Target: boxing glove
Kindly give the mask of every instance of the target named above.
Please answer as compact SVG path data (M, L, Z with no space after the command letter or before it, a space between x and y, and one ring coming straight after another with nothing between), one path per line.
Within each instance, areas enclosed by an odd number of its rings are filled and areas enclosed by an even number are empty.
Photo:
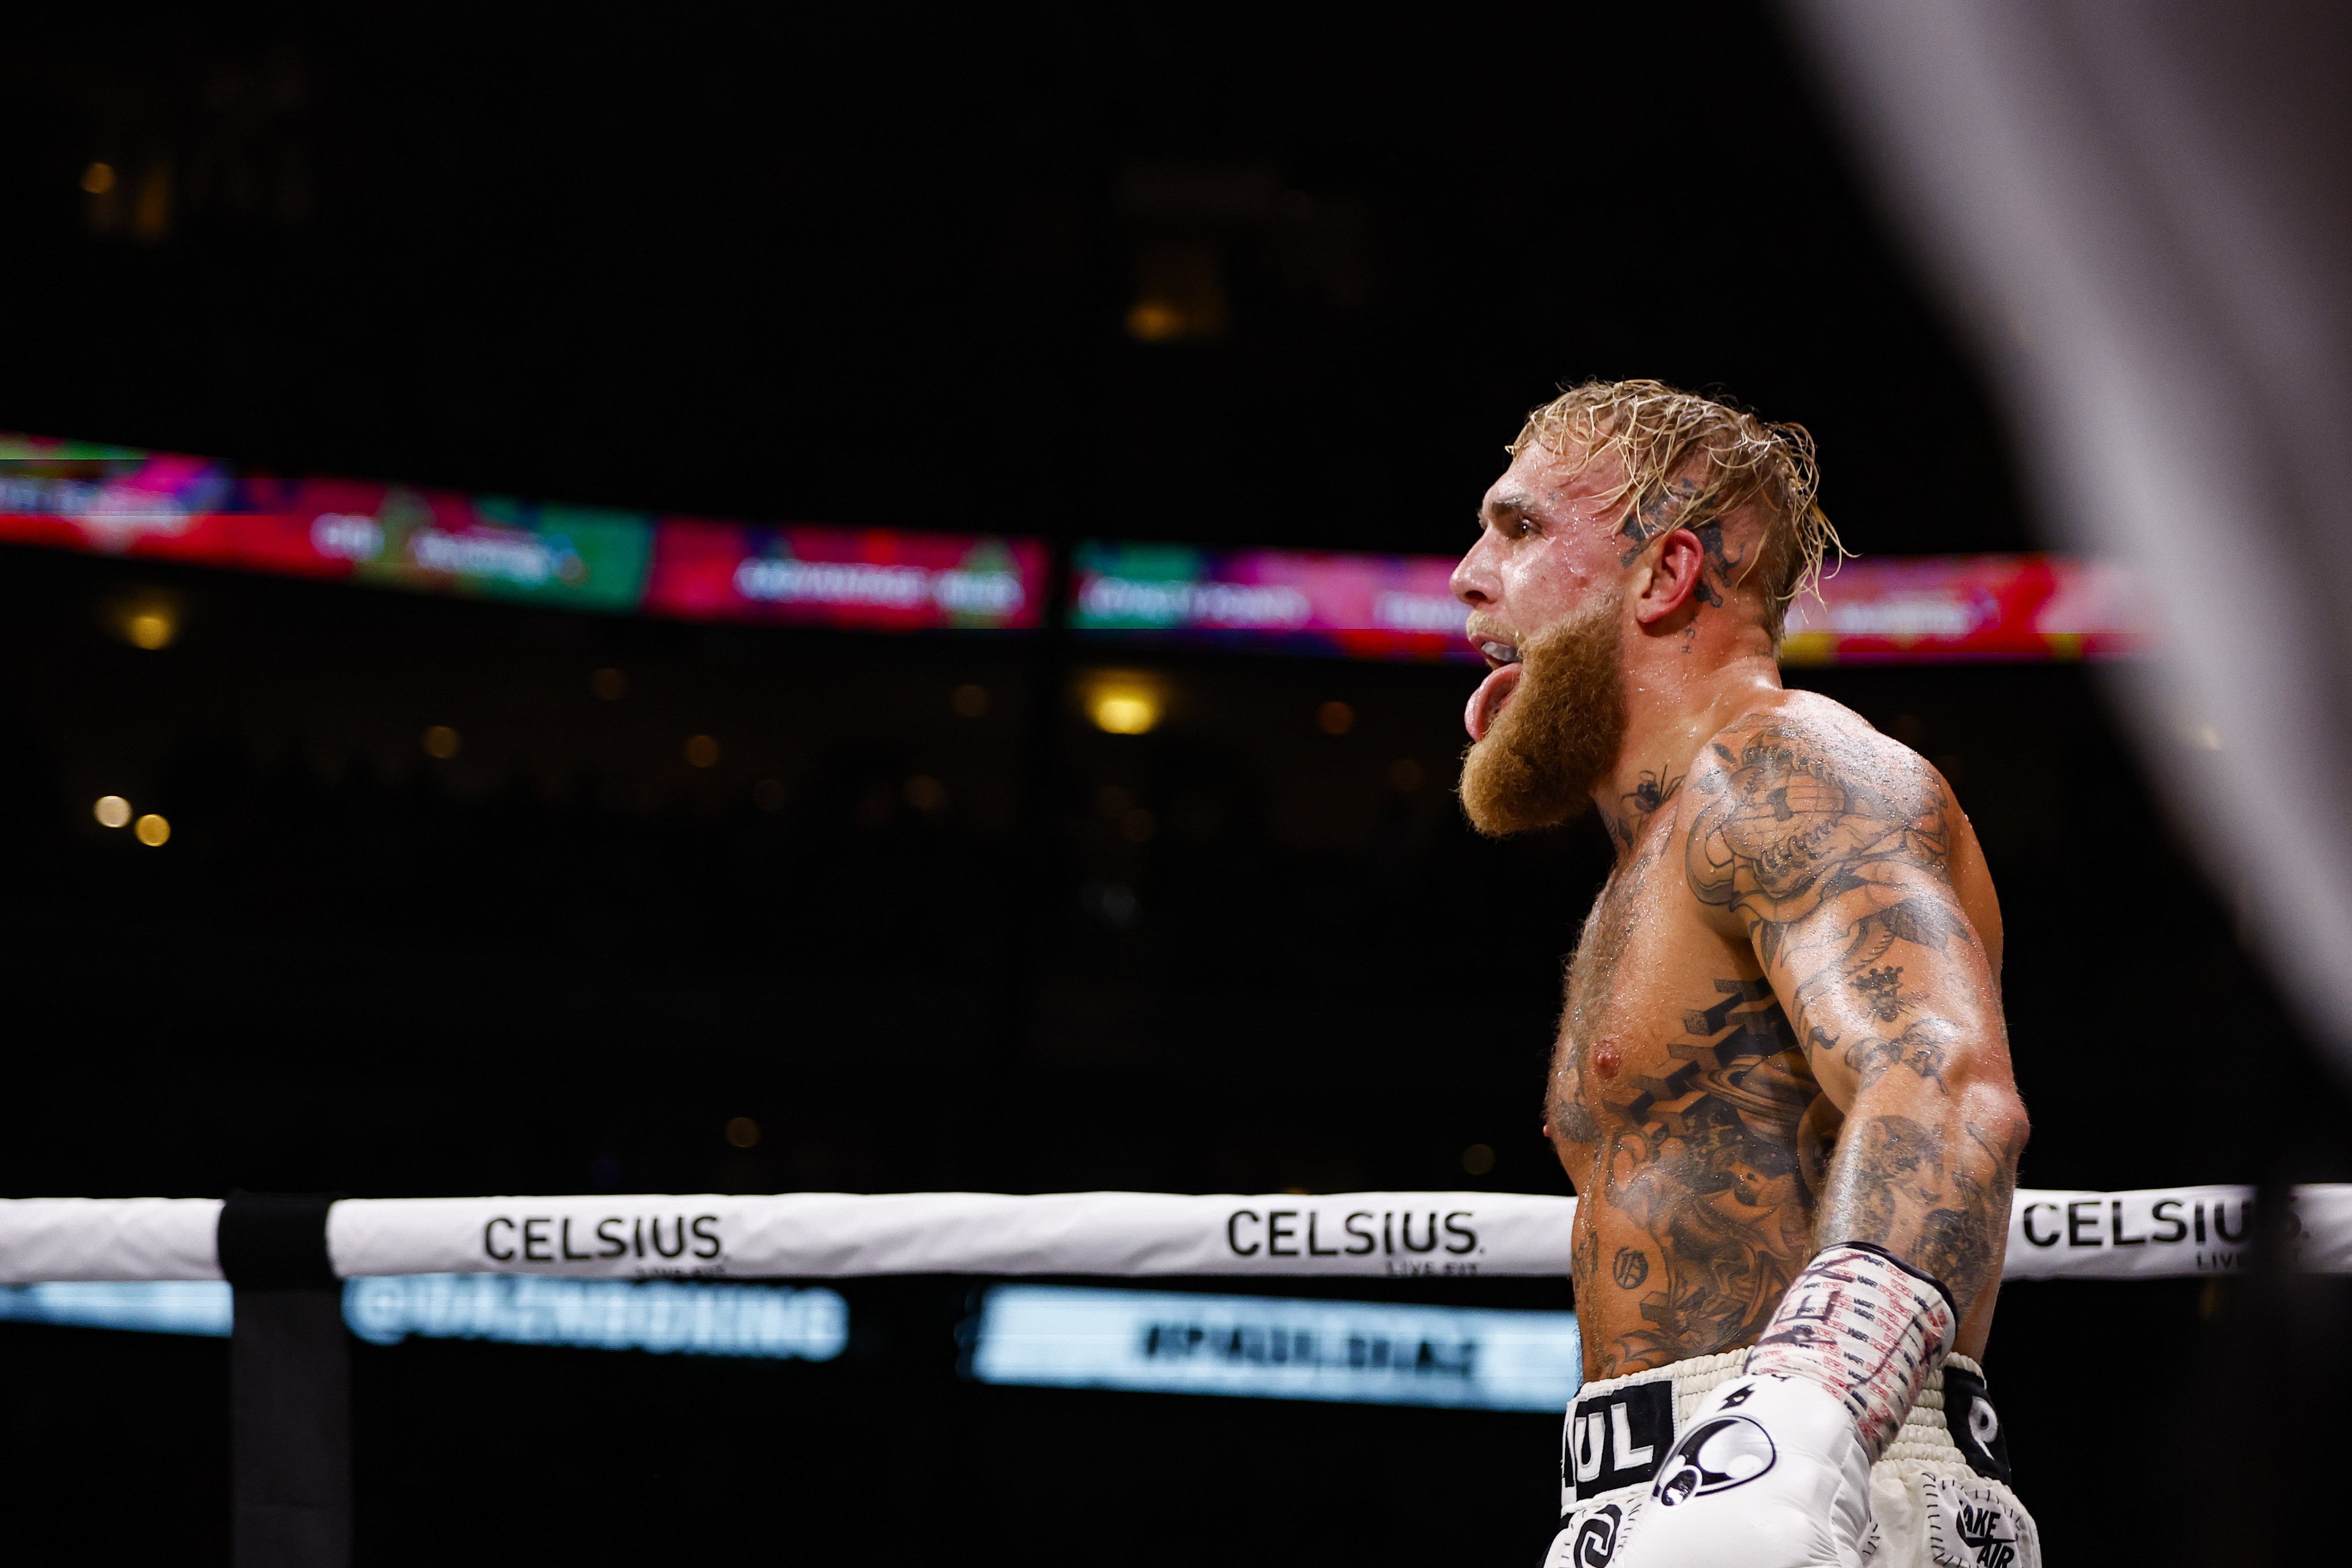
M1659 1468L1652 1491L1617 1563L1630 1568L1856 1568L1870 1523L1870 1456L1851 1415L1835 1396L1813 1382L1790 1377L1741 1375L1707 1395Z
M1738 1376L1707 1394L1661 1465L1619 1560L1629 1568L1857 1568L1870 1524L1870 1468L1895 1435L1930 1373L1951 1350L1958 1315L1949 1291L1929 1276L1873 1244L1843 1242L1821 1250L1791 1285Z

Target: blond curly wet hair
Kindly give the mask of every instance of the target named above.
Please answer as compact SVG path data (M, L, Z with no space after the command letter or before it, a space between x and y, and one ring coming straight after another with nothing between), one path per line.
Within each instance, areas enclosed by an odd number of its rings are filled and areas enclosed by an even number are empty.
M1744 409L1651 380L1581 382L1532 411L1509 449L1514 457L1534 444L1581 467L1604 451L1615 454L1624 477L1602 500L1606 506L1624 500L1627 518L1657 518L1656 530L1684 527L1706 536L1706 524L1733 526L1734 516L1752 507L1761 520L1758 548L1738 559L1735 587L1755 578L1761 591L1763 623L1777 646L1790 603L1809 589L1816 593L1825 561L1846 554L1817 499L1820 478L1812 437L1801 424L1768 423Z

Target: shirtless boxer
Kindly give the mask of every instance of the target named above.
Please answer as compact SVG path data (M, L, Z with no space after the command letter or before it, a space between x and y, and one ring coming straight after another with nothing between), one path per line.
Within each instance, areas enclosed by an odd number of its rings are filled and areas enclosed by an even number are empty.
M1580 385L1533 413L1481 507L1479 537L1452 580L1491 672L1469 702L1462 799L1475 827L1496 836L1557 825L1596 804L1617 854L1570 962L1547 1103L1549 1134L1580 1196L1572 1264L1588 1382L1570 1408L1563 1448L1563 1513L1547 1564L1638 1568L1942 1563L2035 1568L2038 1533L2007 1484L2006 1444L1980 1374L2027 1117L2012 1082L1999 991L2001 920L1969 821L1934 768L1837 703L1782 688L1774 657L1787 608L1832 544L1807 434L1650 381Z

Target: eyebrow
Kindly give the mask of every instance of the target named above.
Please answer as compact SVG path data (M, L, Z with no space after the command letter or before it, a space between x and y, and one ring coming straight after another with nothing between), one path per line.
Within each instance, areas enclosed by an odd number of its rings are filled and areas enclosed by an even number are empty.
M1475 526L1483 528L1490 518L1497 515L1507 514L1526 515L1533 511L1534 498L1522 493L1513 493L1494 498L1483 504L1478 511Z

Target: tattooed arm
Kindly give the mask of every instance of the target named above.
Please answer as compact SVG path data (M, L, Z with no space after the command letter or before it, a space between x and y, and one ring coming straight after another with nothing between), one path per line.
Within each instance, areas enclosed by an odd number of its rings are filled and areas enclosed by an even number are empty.
M1844 1115L1815 1225L1817 1245L1853 1239L1881 1247L1947 1284L1969 1324L1961 1348L1978 1350L1998 1280L2017 1166L2029 1125L2013 1083L1998 994L1998 913L1966 821L1940 779L1919 758L1827 702L1797 697L1780 712L1744 719L1704 747L1685 783L1686 880L1699 901L1746 935L1788 1015L1822 1090Z

